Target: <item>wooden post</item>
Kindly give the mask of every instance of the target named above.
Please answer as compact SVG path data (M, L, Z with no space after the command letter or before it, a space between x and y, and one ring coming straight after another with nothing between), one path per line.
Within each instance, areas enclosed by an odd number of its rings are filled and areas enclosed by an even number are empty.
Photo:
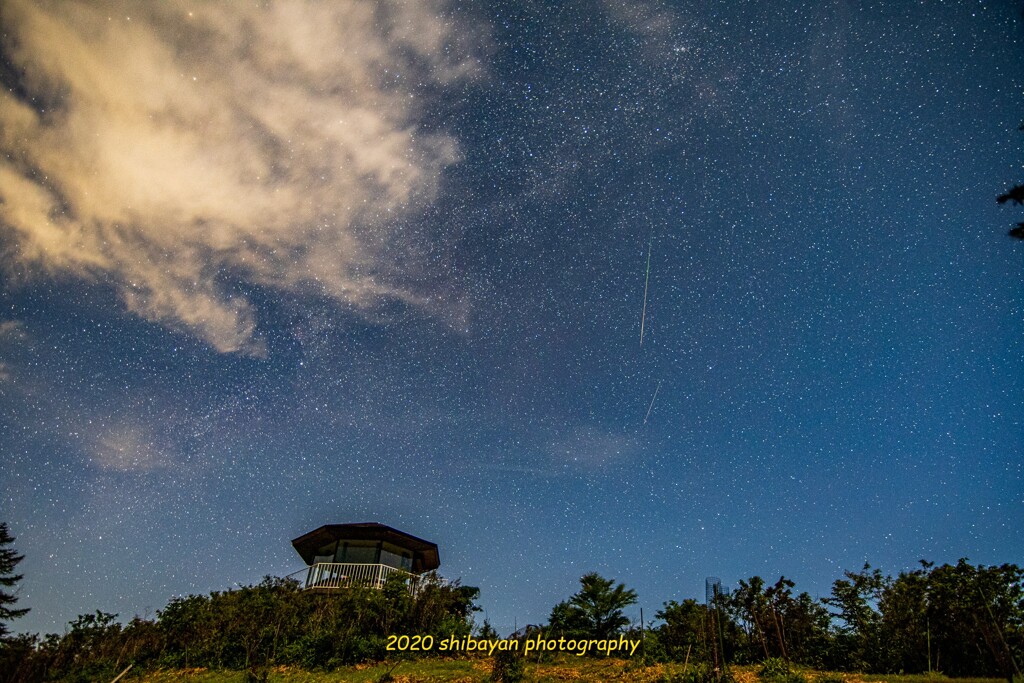
M642 657L646 664L645 648L644 627L643 610L641 606L640 611L640 623L641 647L641 651Z
M115 678L110 683L117 683L128 671L132 669L133 664L129 664L129 666L125 669Z

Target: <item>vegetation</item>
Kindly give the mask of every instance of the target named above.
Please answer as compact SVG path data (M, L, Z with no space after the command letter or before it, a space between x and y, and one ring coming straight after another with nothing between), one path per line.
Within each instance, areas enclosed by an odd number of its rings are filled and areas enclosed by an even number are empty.
M614 580L605 579L596 573L590 573L580 578L581 590L567 601L563 601L553 608L549 622L549 631L565 637L604 639L611 638L620 632L630 621L622 612L624 608L636 603L637 595L635 591L627 588L621 583L615 586Z
M470 634L478 589L443 582L430 575L412 593L401 579L393 579L380 590L358 587L324 593L301 590L296 582L268 577L261 584L230 591L175 598L152 621L136 618L124 626L116 622L116 615L99 612L77 618L63 636L23 636L6 649L0 665L0 681L79 681L110 680L131 663L138 669L228 669L248 672L249 680L263 680L270 666L289 665L309 670L337 668L342 665L387 658L387 636L394 634L429 634L438 638Z
M7 523L0 523L0 588L0 631L0 642L7 640L10 632L7 622L28 613L29 609L14 609L13 605L18 601L17 595L4 589L11 588L21 581L22 575L14 574L15 567L23 560L23 556L16 553L12 546L15 538L10 535Z
M488 658L477 659L422 659L401 662L395 668L395 662L345 666L330 672L301 670L293 667L276 667L269 670L268 683L380 683L390 671L394 683L492 683L492 665ZM567 656L543 663L527 662L524 669L525 681L532 683L609 683L699 683L692 675L692 664L684 672L682 663L656 664L638 669L626 660L607 660ZM208 670L204 669L149 671L133 677L134 669L125 678L134 683L245 683L244 672ZM999 679L951 679L938 675L875 676L848 674L841 678L836 675L810 670L805 672L811 683L963 683L1000 683ZM755 667L735 667L736 683L758 683Z
M497 683L520 683L525 680L525 658L521 652L510 650L496 653L493 659L493 663L491 675L491 680Z
M1010 202L1016 205L1024 204L1024 185L1018 184L996 198L999 204ZM1008 232L1010 236L1020 239L1024 239L1024 222L1018 222L1015 227ZM1020 124L1018 130L1024 131L1024 124Z
M1024 657L1024 571L1015 565L976 566L963 559L956 564L936 566L922 561L921 567L892 578L867 565L834 582L830 595L817 602L806 593L793 594L794 583L783 576L770 587L758 576L742 581L731 595L721 595L711 607L692 600L667 602L657 615L664 623L657 629L665 659L680 662L687 652L691 661L708 661L723 669L726 663L762 663L762 679L798 683L800 673L790 666L795 664L829 670L875 673L897 672L906 673L942 672L955 676L1001 677L1009 681L1021 676L1020 664Z
M944 674L960 677L994 677L1021 682L1020 662L1024 659L1024 571L1015 565L975 566L964 559L952 566L926 563L892 578L867 565L836 580L829 595L816 601L783 576L771 585L756 576L740 581L735 592L718 594L709 606L691 599L666 602L643 632L622 613L638 599L635 591L593 572L580 578L580 591L553 607L548 625L527 628L516 637L586 639L644 638L644 645L627 664L591 648L584 657L549 651L525 659L522 651L463 652L452 661L438 648L417 652L387 650L389 635L433 636L435 642L471 634L478 590L426 576L414 590L397 578L378 590L360 587L324 592L301 590L296 582L268 577L261 584L223 592L175 598L151 620L136 618L122 625L115 615L99 611L76 618L63 635L5 637L0 643L0 681L109 681L131 664L134 680L162 680L160 671L173 672L171 679L270 681L274 680L317 681L317 671L346 671L339 680L448 680L513 681L576 678L602 680L599 670L624 680L694 683L862 683L868 680L901 683L939 682ZM17 562L5 524L1 526L0 575L12 585ZM14 596L1 592L4 620L25 612L12 609ZM476 637L494 640L499 636L486 621ZM856 672L853 677L817 674L822 671ZM238 678L219 678L215 671L233 671ZM389 662L369 668L366 662ZM565 668L588 672L567 674Z

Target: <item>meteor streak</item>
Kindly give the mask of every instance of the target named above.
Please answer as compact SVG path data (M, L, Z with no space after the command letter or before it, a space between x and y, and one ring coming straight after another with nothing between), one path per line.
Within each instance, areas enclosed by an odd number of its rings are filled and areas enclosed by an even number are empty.
M653 408L653 406L661 386L661 381L659 381L651 401L647 412L644 419L643 424L646 424Z
M641 321L640 340L640 346L642 347L644 336L644 331L646 311L646 306L648 291L650 269L651 249L652 239L649 244L646 269L645 282L645 286Z

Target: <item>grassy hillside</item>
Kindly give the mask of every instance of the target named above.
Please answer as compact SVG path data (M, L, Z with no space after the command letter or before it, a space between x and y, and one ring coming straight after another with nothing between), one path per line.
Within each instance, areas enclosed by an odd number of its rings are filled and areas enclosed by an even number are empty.
M319 673L281 667L269 671L268 683L376 683L390 670L394 683L485 683L490 682L491 658L475 659L427 659L397 663L364 665L345 667L329 673ZM641 667L627 660L563 657L553 662L527 665L526 680L535 683L554 683L565 681L580 683L602 683L606 681L618 681L624 683L656 683L669 680L684 669L681 664L654 665ZM818 683L826 679L848 683L980 683L1003 683L1003 679L981 678L952 679L939 675L888 675L837 674L807 670L805 674L810 683ZM156 671L134 680L146 683L171 683L179 681L198 683L246 683L246 674L235 671L218 672L203 669ZM758 683L755 667L734 667L736 683Z

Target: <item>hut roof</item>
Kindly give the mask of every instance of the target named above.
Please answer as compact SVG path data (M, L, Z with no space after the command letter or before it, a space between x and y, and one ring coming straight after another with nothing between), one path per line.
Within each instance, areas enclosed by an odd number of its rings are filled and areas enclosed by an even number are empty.
M307 564L312 564L318 549L330 543L341 540L356 540L383 541L414 552L413 570L419 572L429 571L439 567L440 563L437 545L433 543L377 522L334 524L324 525L293 540L292 545Z

